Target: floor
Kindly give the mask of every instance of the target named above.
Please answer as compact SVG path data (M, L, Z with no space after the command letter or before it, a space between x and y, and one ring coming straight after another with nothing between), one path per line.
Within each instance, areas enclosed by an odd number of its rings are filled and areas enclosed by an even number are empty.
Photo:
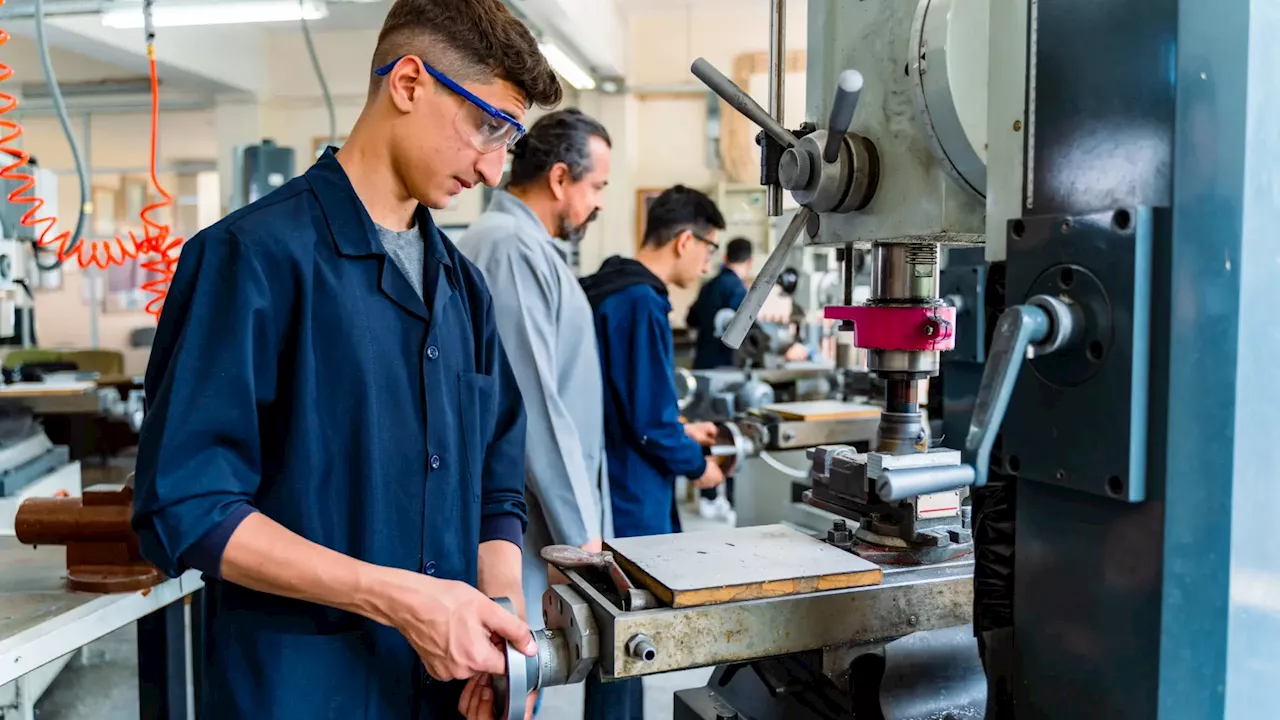
M136 629L128 626L88 646L72 661L50 687L37 706L39 720L135 720L138 716ZM666 674L645 680L645 720L670 720L672 716L672 695L677 690L705 685L712 671L708 668ZM581 685L547 689L539 719L557 720L581 718L583 690ZM686 533L723 527L723 522L705 520L683 506L681 512Z

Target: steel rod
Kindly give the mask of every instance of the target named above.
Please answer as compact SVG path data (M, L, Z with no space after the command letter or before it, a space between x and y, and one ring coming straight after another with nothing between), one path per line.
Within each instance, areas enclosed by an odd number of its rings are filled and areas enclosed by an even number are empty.
M786 0L772 0L769 59L769 113L779 124L785 128L786 20ZM767 209L769 217L776 217L782 215L782 188L776 184L767 185Z

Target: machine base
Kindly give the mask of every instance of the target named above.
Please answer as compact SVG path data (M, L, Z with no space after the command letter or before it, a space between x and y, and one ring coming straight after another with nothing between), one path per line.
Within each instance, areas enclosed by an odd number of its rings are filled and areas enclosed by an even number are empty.
M824 658L821 651L717 668L707 686L678 692L674 698L674 720L917 720L921 718L980 720L986 716L987 684L971 625L909 635L889 643L827 651L827 664L835 664L834 657L847 658L847 666L840 666L837 683L822 672Z
M159 584L165 580L165 576L156 568L147 564L110 566L90 565L68 567L67 584L70 590L95 593L108 593L127 592L146 589Z
M917 537L925 537L930 543L914 543L909 546L898 547L872 542L866 542L864 538L875 534L860 527L855 533L854 539L859 539L846 549L872 562L882 565L905 566L924 566L947 562L965 557L973 552L972 534L958 519L955 525L941 525L928 528L927 535L918 533ZM819 495L820 490L815 489L803 492L802 499L805 504L832 514L861 522L864 516L861 511L850 508Z

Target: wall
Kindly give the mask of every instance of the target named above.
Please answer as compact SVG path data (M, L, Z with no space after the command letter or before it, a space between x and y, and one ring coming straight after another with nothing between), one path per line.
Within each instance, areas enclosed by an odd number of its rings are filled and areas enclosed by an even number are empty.
M90 119L90 167L98 170L91 183L117 187L122 174L114 171L127 170L130 176L144 177L149 153L149 116L143 113L94 114ZM92 314L86 298L88 275L73 262L64 265L61 288L35 290L38 340L44 347L90 348ZM71 153L57 121L54 117L31 117L23 120L25 148L37 155L41 166L59 172L59 230L69 230L74 226L79 189ZM161 167L184 160L214 160L217 143L211 112L174 112L163 114L157 152ZM145 367L147 351L128 348L131 331L155 324L151 316L141 311L103 311L97 313L99 347L125 351L127 372L141 372ZM180 197L176 176L162 173L160 181L173 196ZM83 138L84 117L72 117L72 127L78 138ZM120 219L136 226L134 218ZM200 228L174 228L191 232Z
M769 3L737 0L702 0L696 4L680 5L637 2L629 6L628 86L642 91L623 100L592 100L590 105L610 108L602 118L614 137L614 165L605 213L585 239L582 250L583 273L593 272L600 261L613 254L633 255L636 241L636 190L666 187L678 183L709 190L724 180L723 172L707 163L707 96L702 93L670 92L698 84L688 69L696 57L704 57L728 76L737 57L745 53L768 52L769 28ZM804 50L807 37L807 3L788 3L787 50ZM804 120L804 85L793 75L787 85L785 118L790 127ZM697 290L672 292L672 324L682 328L687 309ZM758 76L748 89L762 106L767 106L767 84ZM596 93L585 93L583 109L592 113L585 96L613 97ZM628 161L618 163L620 137Z
M635 252L635 190L679 183L710 189L722 180L722 173L707 163L706 95L616 95L570 92L563 106L578 106L605 122L614 139L614 166L605 211L582 245L582 271L592 273L607 256ZM218 96L213 110L161 113L161 164L182 160L216 161L226 200L232 147L269 137L296 150L299 172L308 167L314 139L328 135L327 114L301 37L293 28L271 30L264 96ZM630 87L692 86L696 81L687 70L694 57L703 56L727 73L740 54L768 51L768 3L704 0L688 6L636 3L630 8L627 59ZM376 28L314 31L314 38L336 106L338 135L345 135L363 107ZM147 160L148 124L146 113L96 114L92 121L92 165L98 168L143 168ZM68 268L61 291L41 291L36 304L43 344L89 345L89 313L82 298L82 273ZM68 171L73 164L55 119L43 116L26 118L25 147L37 154L45 167ZM137 73L55 48L52 58L61 80L68 82L105 78L135 78ZM15 92L19 83L42 81L33 42L16 36L0 52L0 59L14 67L15 77L0 87ZM104 347L125 347L129 331L151 321L144 313L104 313L100 316L99 344ZM805 42L805 3L792 2L788 10L788 50L803 49ZM798 124L803 112L802 84L791 81L788 88L788 125ZM62 175L58 192L66 213L74 207L77 190L73 175ZM693 293L675 293L673 321L682 326L686 306ZM764 84L758 78L749 89L764 104ZM529 125L542 113L536 108L529 113Z

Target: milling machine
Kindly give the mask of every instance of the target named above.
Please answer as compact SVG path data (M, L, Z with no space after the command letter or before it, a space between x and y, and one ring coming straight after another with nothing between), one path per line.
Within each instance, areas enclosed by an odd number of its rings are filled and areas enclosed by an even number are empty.
M874 255L873 296L860 306L848 298L824 312L851 327L872 371L886 382L886 408L871 451L823 445L813 451L811 501L854 520L817 539L775 527L613 542L605 556L559 564L571 582L547 591L540 666L522 674L530 688L580 680L594 668L606 681L717 664L710 685L676 694L676 720L804 718L1203 718L1280 716L1280 699L1271 689L1280 665L1280 605L1275 600L1274 473L1280 450L1265 434L1280 420L1270 375L1280 341L1265 320L1276 278L1273 229L1280 221L1280 149L1272 120L1280 109L1271 70L1280 62L1277 7L1257 0L1081 2L1077 0L826 0L809 4L809 116L828 119L825 128L793 133L701 59L694 74L767 132L764 178L803 204L725 336L729 344L741 342L792 246L870 246ZM983 365L980 379L959 435L931 443L921 431L917 385L967 333L962 362ZM775 0L771 95L781 98L781 2ZM982 247L987 263L961 256L941 280L939 250Z

